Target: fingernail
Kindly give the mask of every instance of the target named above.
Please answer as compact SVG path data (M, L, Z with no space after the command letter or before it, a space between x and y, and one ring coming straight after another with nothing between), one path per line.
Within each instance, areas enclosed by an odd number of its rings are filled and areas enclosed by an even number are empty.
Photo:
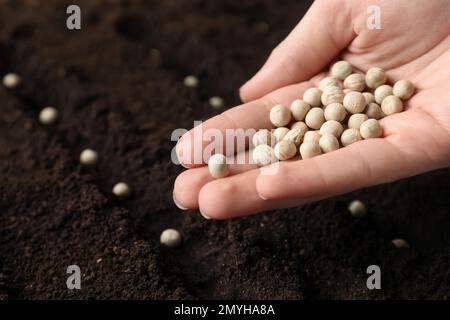
M269 199L265 197L258 193L259 198L263 200L267 200Z
M203 213L202 212L199 207L199 211L200 213L205 219L209 220L212 218L208 216Z
M180 209L184 211L188 210L188 208L186 208L180 205L177 201L175 195L174 191L173 193L173 201L176 206Z
M183 167L187 169L189 169L189 167L184 164L181 159L182 157L182 149L179 153L178 150L176 150L176 154L178 159L178 163Z

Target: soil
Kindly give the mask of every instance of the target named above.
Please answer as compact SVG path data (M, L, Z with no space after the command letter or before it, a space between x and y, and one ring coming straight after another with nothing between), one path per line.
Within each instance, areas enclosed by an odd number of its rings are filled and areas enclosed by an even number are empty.
M208 105L209 96L222 96L229 107L239 103L237 90L262 64L272 49L298 21L310 4L296 0L277 0L103 1L15 1L0 2L0 75L13 71L21 75L23 83L15 90L0 89L0 299L195 299L199 298L288 299L340 299L425 298L448 299L450 290L450 225L449 170L445 169L288 210L280 210L228 221L207 221L196 211L181 212L172 202L172 185L182 168L171 163L170 156L174 143L169 140L174 128L191 128L194 119L205 119L219 112ZM184 243L177 249L162 248L158 239L162 229L176 227L182 234ZM75 3L81 6L82 12L82 30L73 32L66 29L66 6ZM37 120L38 110L47 105L57 106L60 113L58 124L44 128ZM88 169L80 167L77 156L86 146L97 150L100 156L98 167ZM77 264L82 272L82 290L67 290L66 267ZM382 269L382 290L368 290L366 268L374 263ZM129 200L119 201L111 195L112 185L122 180L130 183L134 194ZM356 198L364 201L370 210L363 219L352 219L347 210L347 203ZM196 74L201 81L198 89L188 89L181 83L186 74ZM410 249L397 249L389 241L394 238L404 238L411 244Z

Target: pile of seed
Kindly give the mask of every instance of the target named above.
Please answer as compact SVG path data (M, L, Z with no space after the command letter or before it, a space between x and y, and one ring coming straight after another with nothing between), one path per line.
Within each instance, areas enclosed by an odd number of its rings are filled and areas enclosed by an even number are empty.
M366 74L352 73L352 66L346 61L338 61L331 67L331 75L321 80L318 87L309 88L304 92L303 99L294 100L290 106L278 104L273 107L270 112L270 122L277 127L275 130L261 129L253 137L253 159L256 164L263 166L279 161L289 160L299 154L304 159L330 152L349 145L360 140L381 137L382 129L378 120L386 116L403 111L403 101L409 99L414 91L413 84L407 80L397 81L393 86L386 84L387 78L385 71L377 67L369 69Z

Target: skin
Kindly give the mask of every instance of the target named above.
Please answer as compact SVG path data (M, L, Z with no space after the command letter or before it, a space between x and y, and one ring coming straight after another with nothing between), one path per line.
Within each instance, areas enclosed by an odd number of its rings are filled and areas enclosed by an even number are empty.
M216 128L223 131L227 128L271 128L268 118L270 108L276 104L287 104L302 96L306 89L317 84L337 56L350 62L355 70L365 72L371 67L378 66L385 69L391 83L401 79L410 79L416 87L415 95L404 103L405 111L382 119L383 137L357 142L347 147L311 159L282 162L276 175L265 175L253 165L231 165L231 176L216 180L209 175L207 167L199 165L192 165L191 155L202 152L202 148L193 149L192 139L193 129L180 139L176 148L180 160L188 169L177 177L174 187L174 199L180 207L194 209L198 208L205 217L216 219L226 219L278 208L295 206L369 186L393 181L450 165L450 0L408 0L384 1L320 0L315 2L294 30L273 51L262 69L240 89L241 98L244 103L204 122L203 129ZM369 30L366 23L368 16L367 7L374 4L381 8L381 30Z

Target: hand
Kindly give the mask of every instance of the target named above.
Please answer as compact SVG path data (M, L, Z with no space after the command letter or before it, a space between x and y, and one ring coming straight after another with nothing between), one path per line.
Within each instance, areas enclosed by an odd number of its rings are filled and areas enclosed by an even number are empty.
M338 55L352 64L356 70L364 72L375 65L385 69L391 82L403 79L411 80L416 88L415 95L405 103L406 111L382 118L383 138L360 141L349 146L311 159L282 162L276 175L263 175L255 165L231 165L231 176L216 180L210 177L206 166L191 165L191 155L202 153L202 148L193 149L192 138L196 128L184 135L177 145L177 152L181 161L192 168L178 175L174 188L174 197L179 206L186 208L199 208L204 216L216 219L225 219L277 208L293 206L347 192L360 188L392 181L450 165L450 2L446 0L351 1L339 0L322 0L314 3L308 12L293 31L272 53L264 66L240 91L244 104L231 109L203 123L203 129L216 128L223 132L228 128L256 129L273 127L268 121L268 114L271 107L279 103L287 104L300 97L307 88L317 84L328 64ZM381 10L381 29L368 30L366 23L368 17L367 6L377 4Z

